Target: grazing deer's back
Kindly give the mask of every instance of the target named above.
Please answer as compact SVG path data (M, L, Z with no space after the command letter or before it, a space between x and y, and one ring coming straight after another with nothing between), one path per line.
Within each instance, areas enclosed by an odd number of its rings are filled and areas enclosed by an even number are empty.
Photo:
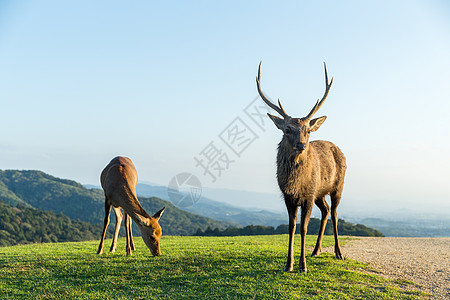
M121 190L130 190L134 195L138 179L137 172L132 162L129 158L123 157L115 157L104 169L101 174L101 183L102 187L105 192L105 195L113 194L115 192L121 192Z

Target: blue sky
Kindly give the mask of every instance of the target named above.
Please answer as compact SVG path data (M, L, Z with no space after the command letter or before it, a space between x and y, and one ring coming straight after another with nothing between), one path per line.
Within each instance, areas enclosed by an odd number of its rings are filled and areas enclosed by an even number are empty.
M327 100L317 115L328 115L327 120L311 138L330 140L339 146L347 157L348 168L344 196L370 209L382 205L434 211L449 207L450 149L449 132L450 90L450 5L445 1L292 1L163 2L137 1L127 4L116 1L0 1L0 169L39 169L59 177L74 179L82 183L98 184L101 169L117 154L132 157L142 181L166 184L179 172L189 172L198 176L204 186L278 193L275 176L276 147L282 135L270 122L259 128L243 111L257 96L255 81L258 64L262 59L262 88L271 99L280 98L288 113L298 117L306 115L324 90L323 61L327 63L329 75L335 79ZM201 158L211 144L228 157L230 164L220 174L215 170L215 181L198 166L193 158ZM237 156L219 136L237 124L253 132L247 145Z

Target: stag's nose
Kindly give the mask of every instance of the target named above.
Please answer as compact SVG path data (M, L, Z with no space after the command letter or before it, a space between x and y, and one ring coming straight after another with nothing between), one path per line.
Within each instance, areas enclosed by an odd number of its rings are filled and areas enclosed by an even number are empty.
M298 151L302 152L306 149L306 145L302 143L297 143L296 148Z

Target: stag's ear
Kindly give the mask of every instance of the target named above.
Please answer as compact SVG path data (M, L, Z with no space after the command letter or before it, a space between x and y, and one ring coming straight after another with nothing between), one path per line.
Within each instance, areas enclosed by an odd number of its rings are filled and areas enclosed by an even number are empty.
M274 123L278 129L283 130L284 125L285 123L284 119L278 117L270 114L268 112L267 114Z
M324 116L322 117L321 117L310 120L310 130L313 132L319 129L319 128L323 123L326 119L328 117Z
M165 209L165 207L163 207L163 208L154 214L153 217L154 218L155 218L158 222Z

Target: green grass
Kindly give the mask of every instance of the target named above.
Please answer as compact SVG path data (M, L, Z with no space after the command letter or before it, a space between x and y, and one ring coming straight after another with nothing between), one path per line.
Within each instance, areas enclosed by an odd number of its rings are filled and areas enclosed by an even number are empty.
M416 299L427 295L416 291L407 291L394 282L373 274L367 265L351 260L337 260L330 254L324 253L317 257L307 259L308 273L304 274L283 272L287 251L287 235L271 236L211 237L176 237L166 236L162 238L162 256L153 258L140 237L135 238L137 250L129 258L125 254L125 242L122 238L114 255L107 252L111 240L105 242L106 254L96 255L98 241L71 243L23 245L0 248L0 294L3 299L62 299L66 298L89 299L181 299L329 299ZM315 236L307 236L307 247L313 247L315 240ZM333 245L333 237L324 237L324 247ZM406 288L415 288L413 283L403 282L402 286ZM300 244L296 243L296 258L298 262ZM342 242L349 241L349 237L341 237Z

